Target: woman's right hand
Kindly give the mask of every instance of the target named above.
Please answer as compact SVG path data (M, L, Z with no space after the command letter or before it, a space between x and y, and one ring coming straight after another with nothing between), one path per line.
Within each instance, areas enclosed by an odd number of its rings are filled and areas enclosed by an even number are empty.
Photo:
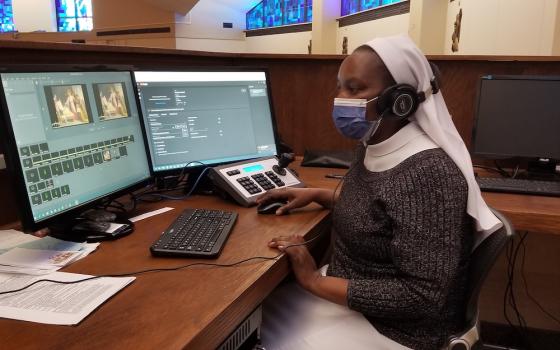
M276 210L276 215L282 215L288 213L290 210L306 206L317 199L317 189L311 188L284 188L280 189L275 189L268 191L255 200L257 204L279 201L284 201L287 203Z

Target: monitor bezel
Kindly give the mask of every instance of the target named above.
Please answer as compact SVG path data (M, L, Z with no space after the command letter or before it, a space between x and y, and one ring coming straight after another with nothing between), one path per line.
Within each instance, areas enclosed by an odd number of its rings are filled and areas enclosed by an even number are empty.
M474 113L473 124L471 138L471 154L478 157L489 159L506 159L511 158L534 159L538 159L543 158L548 159L559 160L545 155L536 155L528 156L530 155L507 154L500 154L488 152L481 152L476 150L476 137L479 126L479 114L481 99L480 101L482 86L485 80L528 80L551 81L560 81L560 76L552 75L554 76L532 75L502 75L486 74L479 77L478 86L476 93Z
M278 135L276 119L273 101L270 77L268 68L261 66L252 67L246 66L187 66L185 67L173 67L174 69L151 68L139 67L134 70L132 75L135 89L138 97L139 93L135 73L138 72L264 72L267 88L267 94L271 118L275 148L275 156L279 156L278 147L279 137ZM216 166L254 159L258 159L258 157L247 158L226 162L222 162L207 164L201 164L167 170L154 170L152 159L151 148L148 148L149 156L152 168L151 170L155 176L168 176L187 172L198 172L203 168ZM148 142L149 135L146 129L145 132L146 142ZM143 120L144 127L147 122Z
M23 230L27 232L33 232L71 220L87 210L93 208L103 201L115 199L152 183L154 175L152 168L151 159L148 155L148 147L146 133L143 122L143 118L137 95L134 96L134 102L138 111L142 133L142 137L147 156L149 175L144 179L103 196L92 199L66 211L56 214L37 222L33 219L32 207L28 197L24 171L19 160L19 153L5 95L4 87L0 80L0 124L2 128L0 134L4 148L7 170L15 186L15 192L17 204L21 209L18 214ZM133 67L117 65L112 66L84 65L16 65L12 66L5 66L0 69L0 74L19 73L62 73L85 72L128 72L133 86L133 93L137 94L133 77Z

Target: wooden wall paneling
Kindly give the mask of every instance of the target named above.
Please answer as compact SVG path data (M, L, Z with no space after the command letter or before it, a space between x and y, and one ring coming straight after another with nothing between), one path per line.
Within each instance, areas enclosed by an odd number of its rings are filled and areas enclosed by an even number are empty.
M166 67L200 66L231 65L231 58L208 57L177 55L170 55L155 53L135 53L107 52L55 51L48 50L44 51L24 49L22 50L10 50L9 54L0 56L0 65L11 64L59 64L82 65L122 65L157 68Z

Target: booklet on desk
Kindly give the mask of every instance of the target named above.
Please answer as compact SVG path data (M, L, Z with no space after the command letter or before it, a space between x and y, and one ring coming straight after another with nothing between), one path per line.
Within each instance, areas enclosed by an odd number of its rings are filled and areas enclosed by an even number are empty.
M96 249L99 243L80 243L64 241L51 237L38 238L15 230L9 230L7 231L0 231L0 272L25 274L34 275L42 275L51 273L75 261L83 258L88 255Z

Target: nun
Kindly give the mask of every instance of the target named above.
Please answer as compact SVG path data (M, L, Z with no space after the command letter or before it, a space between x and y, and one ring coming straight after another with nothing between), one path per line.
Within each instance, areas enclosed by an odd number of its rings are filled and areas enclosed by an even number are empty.
M266 193L257 201L285 200L286 204L277 210L278 215L314 202L332 210L332 231L333 247L329 264L318 269L301 236L275 237L268 245L286 253L289 258L297 283L286 283L275 290L263 303L262 346L268 350L286 349L441 349L449 336L463 327L470 250L502 225L484 202L473 175L472 163L466 147L452 121L431 65L409 37L403 35L375 39L357 49L342 62L338 74L337 94L332 114L334 125L343 136L359 141L353 162L343 181L340 191L314 188L274 190Z

